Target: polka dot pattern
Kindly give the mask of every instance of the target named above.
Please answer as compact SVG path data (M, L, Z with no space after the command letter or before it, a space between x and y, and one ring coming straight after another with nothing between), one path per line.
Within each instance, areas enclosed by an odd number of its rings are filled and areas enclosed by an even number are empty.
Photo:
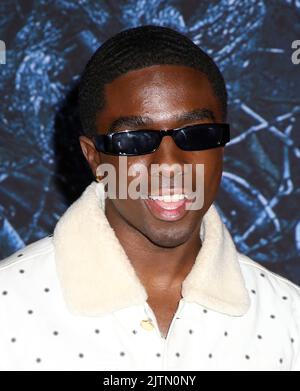
M0 275L0 315L9 320L10 328L0 334L0 346L4 346L4 350L0 352L0 361L15 369L41 369L53 367L60 369L67 367L71 369L123 370L154 368L158 370L169 368L177 370L186 369L196 370L243 369L289 370L299 364L294 362L300 344L299 331L293 322L295 310L300 302L294 292L281 282L270 282L271 275L259 268L246 279L251 304L248 312L242 316L232 316L216 311L207 304L203 305L192 301L183 303L182 311L176 311L166 338L163 338L155 313L143 305L137 305L99 316L76 316L68 311L64 301L60 301L62 294L58 280L54 278L55 264L45 266L45 262L32 262L24 250L16 255L17 263L6 268L6 274ZM141 323L143 319L152 319L153 327L142 328ZM36 271L35 267L41 267L40 277ZM10 358L5 361L5 354Z

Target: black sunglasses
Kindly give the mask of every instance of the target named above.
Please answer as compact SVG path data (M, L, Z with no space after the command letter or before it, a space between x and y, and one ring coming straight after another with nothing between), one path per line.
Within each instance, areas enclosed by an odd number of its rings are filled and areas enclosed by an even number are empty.
M223 146L230 140L230 126L226 123L211 123L207 124L198 124L175 129L161 130L126 130L104 135L96 135L92 137L95 146L98 151L107 154L133 156L146 154L155 152L159 148L162 138L166 136L171 136L178 147L186 151L197 151L215 148Z

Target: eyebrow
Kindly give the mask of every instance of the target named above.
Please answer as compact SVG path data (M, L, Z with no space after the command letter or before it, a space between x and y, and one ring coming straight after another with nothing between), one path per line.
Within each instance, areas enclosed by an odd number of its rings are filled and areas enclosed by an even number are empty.
M120 117L113 121L109 127L107 134L115 133L121 127L127 127L129 128L141 126L146 126L153 125L154 121L150 117L137 115L138 116L124 116ZM182 113L178 115L171 117L172 120L176 120L180 123L187 121L196 120L203 120L207 119L215 121L215 116L212 110L205 108L197 109L191 111Z

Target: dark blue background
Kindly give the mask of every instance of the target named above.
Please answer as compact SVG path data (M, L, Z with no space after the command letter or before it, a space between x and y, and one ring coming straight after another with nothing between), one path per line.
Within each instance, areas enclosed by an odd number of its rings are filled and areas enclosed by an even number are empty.
M213 57L224 73L229 93L229 121L232 127L232 140L225 150L225 167L217 205L240 251L300 285L300 148L300 65L294 65L291 60L293 40L300 39L300 0L263 1L257 0L239 1L220 0L210 1L133 0L115 1L14 1L2 0L0 4L0 37L7 45L6 65L0 65L1 110L0 124L0 259L52 232L57 220L93 179L78 143L79 124L76 103L77 81L88 59L102 42L118 31L143 24L154 24L172 27L186 34Z

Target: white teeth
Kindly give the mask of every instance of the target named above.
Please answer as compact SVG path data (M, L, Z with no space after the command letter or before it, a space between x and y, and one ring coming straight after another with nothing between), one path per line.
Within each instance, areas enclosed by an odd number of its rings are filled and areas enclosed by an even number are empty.
M177 202L184 199L186 196L183 194L176 194L172 195L156 196L150 196L148 197L154 200L157 200L165 202Z

